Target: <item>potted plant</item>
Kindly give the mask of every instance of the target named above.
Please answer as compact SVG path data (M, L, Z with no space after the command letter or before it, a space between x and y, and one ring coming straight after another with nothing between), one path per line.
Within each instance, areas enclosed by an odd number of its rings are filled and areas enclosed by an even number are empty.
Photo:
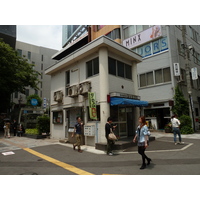
M171 122L167 124L166 124L164 128L166 134L167 133L172 133L172 126Z

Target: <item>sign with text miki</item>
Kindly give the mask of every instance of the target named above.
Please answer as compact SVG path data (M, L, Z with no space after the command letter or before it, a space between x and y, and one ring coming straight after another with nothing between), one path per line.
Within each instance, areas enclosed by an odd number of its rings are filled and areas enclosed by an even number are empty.
M97 116L96 103L95 93L91 92L88 92L89 106L89 114L91 119L97 120Z

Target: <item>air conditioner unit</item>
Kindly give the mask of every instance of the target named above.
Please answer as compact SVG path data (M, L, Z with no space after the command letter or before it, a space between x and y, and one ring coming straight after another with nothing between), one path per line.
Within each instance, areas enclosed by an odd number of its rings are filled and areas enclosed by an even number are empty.
M90 92L91 88L91 82L90 82L86 81L88 82L84 82L80 84L79 85L79 94L81 95L88 94L86 93Z
M68 97L73 97L78 96L78 91L79 87L75 85L68 88Z
M62 102L63 98L63 92L61 91L58 91L54 92L54 101L61 102Z

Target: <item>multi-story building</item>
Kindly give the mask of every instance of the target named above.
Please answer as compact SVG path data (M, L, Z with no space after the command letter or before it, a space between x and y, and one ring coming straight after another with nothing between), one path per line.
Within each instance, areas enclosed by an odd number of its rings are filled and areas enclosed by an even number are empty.
M67 55L52 66L45 70L46 74L51 76L51 132L52 138L63 139L67 136L70 140L70 131L74 131L74 125L76 121L76 117L79 116L83 119L84 125L84 134L85 144L94 146L96 142L106 142L105 133L105 127L106 121L109 116L113 116L113 120L117 125L116 133L120 138L132 136L133 137L137 124L140 111L139 107L148 105L147 101L141 101L138 95L137 74L137 64L143 59L139 55L128 49L120 44L105 36L101 36ZM60 54L67 53L66 47L65 50L61 50Z
M149 102L149 107L144 109L144 112L154 129L163 129L165 125L169 120L172 114L171 109L174 103L175 86L179 85L184 94L185 98L190 102L190 114L193 122L193 126L195 129L199 129L198 117L199 119L200 99L200 76L197 74L200 74L200 42L199 38L200 30L200 26L186 25L186 34L183 34L182 26L176 25L167 26L169 25L148 26L128 25L130 26L122 25L122 41L123 45L142 56L142 62L137 65L139 94L142 98ZM188 62L189 68L185 67Z
M0 38L3 38L3 41L8 44L14 49L15 49L16 39L16 25L0 25Z
M51 58L57 51L57 50L47 48L34 45L18 41L16 41L16 49L18 53L20 56L24 56L27 58L28 62L34 65L33 68L38 71L41 75L38 79L42 82L37 86L41 89L35 90L31 88L27 88L26 90L26 94L22 94L17 92L12 95L12 101L16 104L21 104L22 107L26 102L26 97L33 94L38 94L42 99L46 98L48 100L50 97L50 77L46 75L45 75L44 71L50 66L56 62L56 61Z

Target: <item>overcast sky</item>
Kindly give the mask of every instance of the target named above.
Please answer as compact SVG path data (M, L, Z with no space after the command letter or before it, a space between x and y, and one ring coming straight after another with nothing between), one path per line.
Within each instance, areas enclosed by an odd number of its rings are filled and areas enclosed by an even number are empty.
M49 48L59 50L62 48L62 26L60 25L17 25L17 41L19 41L35 45Z

